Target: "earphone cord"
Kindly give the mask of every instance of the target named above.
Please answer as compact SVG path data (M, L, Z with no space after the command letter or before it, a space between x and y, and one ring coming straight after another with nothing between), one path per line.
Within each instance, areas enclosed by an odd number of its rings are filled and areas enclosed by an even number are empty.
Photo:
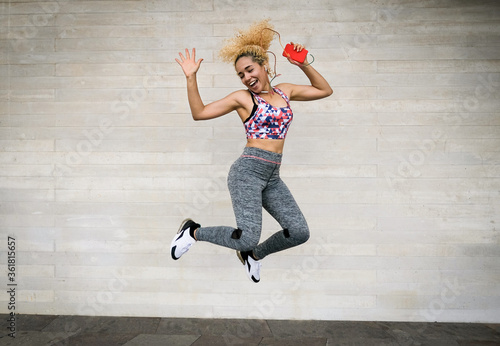
M274 56L274 72L273 77L270 81L270 85L271 84L273 80L281 75L282 74L277 74L276 71L276 60L277 62L276 55L271 51L266 51L270 53Z
M269 30L273 32L278 35L279 42L281 46L283 49L283 50L285 49L281 41L280 33L275 30L268 28L263 28L262 31L267 30ZM261 47L262 45L262 34L261 36Z
M276 71L277 60L276 56L272 51L268 50L267 53L271 53L274 57L274 65L273 72L274 70L273 77L270 81L270 85L272 82L276 77L280 76L280 74L278 75ZM284 51L284 49L279 32L269 28L263 28L261 32L261 40L260 45L262 48L262 31L267 30L269 30L273 32L278 35L279 42Z

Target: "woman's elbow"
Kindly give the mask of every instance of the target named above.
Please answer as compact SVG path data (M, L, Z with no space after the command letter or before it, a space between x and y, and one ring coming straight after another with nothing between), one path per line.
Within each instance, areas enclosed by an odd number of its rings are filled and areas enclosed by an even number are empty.
M202 114L194 113L192 113L192 117L194 121L199 121L204 120L204 116L203 118Z
M327 96L329 96L333 94L333 90L330 84L328 82L325 89Z
M321 98L325 98L331 96L333 93L333 91L331 87L329 87L322 90Z

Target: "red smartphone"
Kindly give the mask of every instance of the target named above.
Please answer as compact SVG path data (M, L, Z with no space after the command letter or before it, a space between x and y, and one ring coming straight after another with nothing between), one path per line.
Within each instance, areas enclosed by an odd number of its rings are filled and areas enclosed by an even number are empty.
M283 52L283 56L291 59L296 61L300 63L304 62L308 52L306 49L301 50L303 51L298 52L294 50L294 46L290 44L287 44Z

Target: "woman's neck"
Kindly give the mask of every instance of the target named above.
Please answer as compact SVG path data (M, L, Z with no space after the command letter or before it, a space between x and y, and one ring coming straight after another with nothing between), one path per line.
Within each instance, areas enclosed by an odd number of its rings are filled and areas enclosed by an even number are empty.
M272 94L273 93L273 89L270 84L267 84L267 87L265 89L261 90L260 94L270 94L268 93Z

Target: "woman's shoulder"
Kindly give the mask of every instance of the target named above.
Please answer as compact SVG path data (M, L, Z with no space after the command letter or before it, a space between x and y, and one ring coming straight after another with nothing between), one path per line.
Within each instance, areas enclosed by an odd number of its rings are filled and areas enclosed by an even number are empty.
M235 101L240 104L246 103L249 100L251 100L251 95L249 91L249 90L244 89L240 89L232 92L228 94L225 98L225 99L229 99Z
M281 83L277 85L274 87L282 91L286 96L290 98L290 96L292 92L294 85L295 84L287 83Z
M288 83L280 83L275 86L275 88L277 88L286 93L287 93L291 90L292 90L295 85L296 84Z
M246 89L241 89L234 91L227 95L224 99L225 100L226 100L232 104L236 105L237 108L241 107L246 109L251 107L253 104L252 98L252 94Z
M249 90L247 89L240 89L230 93L228 96L239 99L243 98L244 99L248 99L251 94Z

